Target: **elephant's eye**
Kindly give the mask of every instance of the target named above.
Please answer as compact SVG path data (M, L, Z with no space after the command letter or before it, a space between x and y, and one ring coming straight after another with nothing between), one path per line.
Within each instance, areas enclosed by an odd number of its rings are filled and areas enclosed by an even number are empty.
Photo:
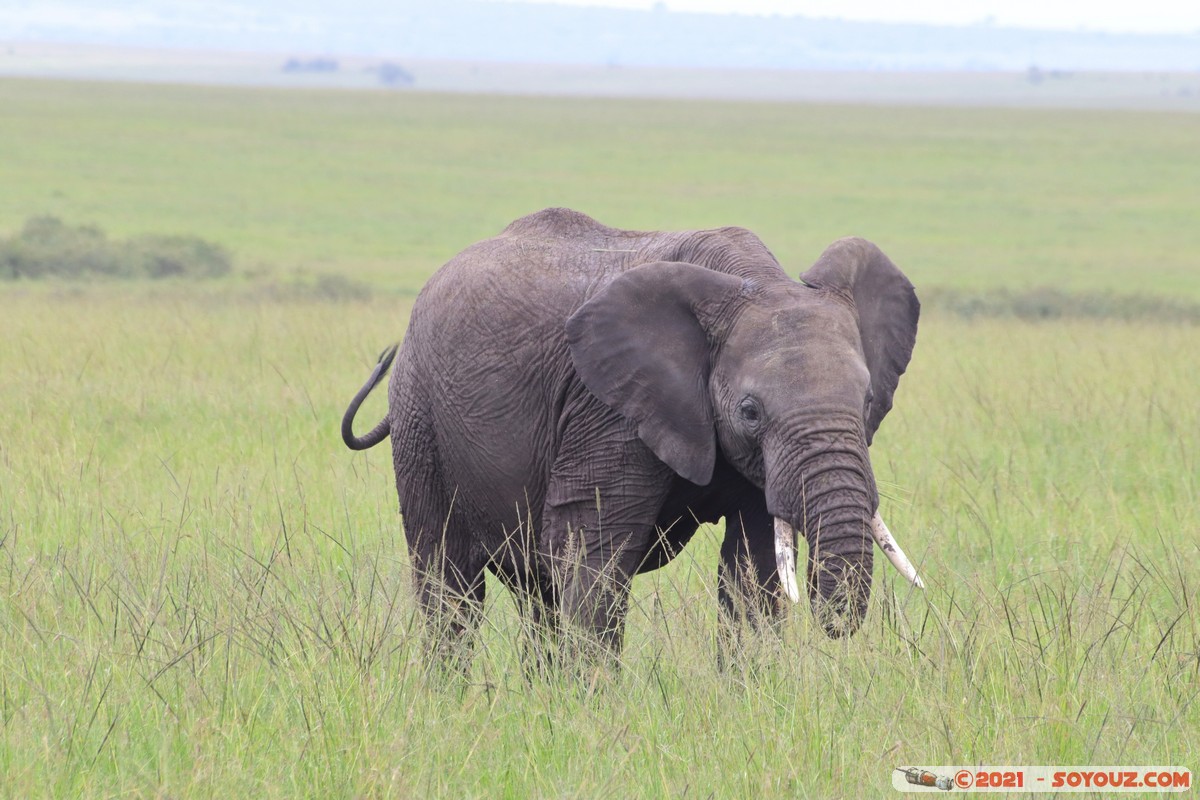
M747 397L740 402L737 408L737 412L740 419L751 427L757 427L761 420L761 412L758 403L752 398Z

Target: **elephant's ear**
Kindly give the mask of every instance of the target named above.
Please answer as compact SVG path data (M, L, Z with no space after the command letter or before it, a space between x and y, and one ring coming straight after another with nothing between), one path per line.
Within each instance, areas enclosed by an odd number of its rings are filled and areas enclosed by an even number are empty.
M604 403L638 425L638 435L660 459L687 480L702 485L710 482L715 463L716 438L708 385L712 331L707 323L716 311L742 292L743 280L689 263L656 262L638 266L620 275L579 308L565 323L574 366L585 386Z
M835 241L801 278L808 285L820 289L838 291L852 300L857 313L862 346L870 375L874 398L865 420L868 445L883 419L891 408L896 387L909 362L916 337L920 307L913 285L878 247L865 239L851 237Z

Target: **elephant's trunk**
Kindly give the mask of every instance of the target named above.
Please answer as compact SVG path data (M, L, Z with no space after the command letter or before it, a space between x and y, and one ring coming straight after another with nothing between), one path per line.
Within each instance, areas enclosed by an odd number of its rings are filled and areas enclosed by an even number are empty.
M809 551L807 574L810 603L815 617L831 638L853 634L865 616L870 595L873 560L872 522L878 502L873 476L867 459L865 442L851 431L836 435L823 434L817 443L807 436L808 454L792 459L767 460L768 506L776 516L776 549L783 591L794 600L799 600L799 590L794 575L794 561L789 561L793 525L803 532Z
M854 634L865 617L871 592L874 547L867 529L868 520L857 513L853 518L831 524L820 517L807 522L805 533L809 549L807 577L810 606L813 614L828 635L834 638Z

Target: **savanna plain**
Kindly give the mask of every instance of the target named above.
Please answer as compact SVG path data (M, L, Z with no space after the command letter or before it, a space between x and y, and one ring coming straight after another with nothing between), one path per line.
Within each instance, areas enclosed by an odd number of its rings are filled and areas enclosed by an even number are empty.
M23 277L0 279L0 795L8 797L877 797L891 794L891 768L909 764L1147 764L1200 768L1200 165L1200 114L515 98L0 81L0 94L0 234L11 246L32 217L94 227L112 240L182 233L224 247L233 265L223 277ZM386 447L352 455L338 438L339 417L383 346L402 337L415 292L444 260L523 214L562 204L621 228L672 229L741 225L756 231L795 277L835 238L856 233L876 241L914 281L926 305L912 362L871 450L886 518L925 577L925 592L908 587L878 558L869 620L850 640L827 640L803 607L724 672L715 663L718 527L706 528L672 565L637 580L620 673L527 679L520 665L520 628L509 596L493 583L471 675L450 686L427 675ZM364 425L385 409L378 391L359 414Z

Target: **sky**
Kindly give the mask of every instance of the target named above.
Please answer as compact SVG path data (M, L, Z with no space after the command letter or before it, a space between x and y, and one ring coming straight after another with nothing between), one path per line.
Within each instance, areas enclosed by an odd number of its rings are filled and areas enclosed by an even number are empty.
M948 25L994 24L998 26L1145 33L1200 33L1200 0L999 0L910 0L904 3L893 0L659 0L525 0L531 2L552 2L566 4L648 9L660 4L671 10L720 13L795 14L812 17L835 17L848 20L897 22L917 22Z

